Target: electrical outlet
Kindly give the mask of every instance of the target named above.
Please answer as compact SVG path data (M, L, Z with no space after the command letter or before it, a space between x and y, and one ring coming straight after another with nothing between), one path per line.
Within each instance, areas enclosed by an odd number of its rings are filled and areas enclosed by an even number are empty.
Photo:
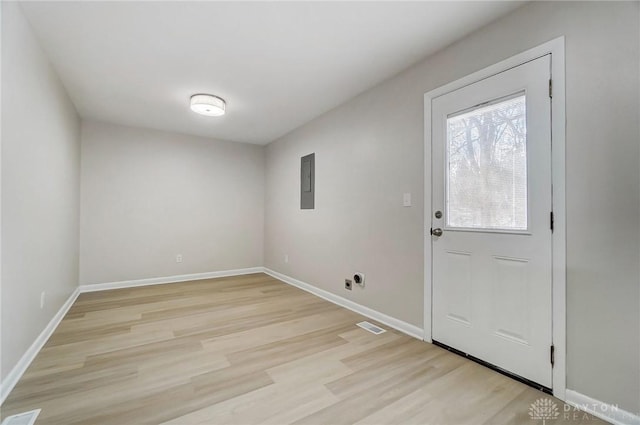
M352 280L348 279L345 279L345 289L350 290L352 290Z
M403 196L403 206L406 207L410 207L412 206L411 193L404 193Z
M45 304L45 298L46 294L43 290L43 292L41 292L40 303L40 308L43 309Z
M176 263L181 263L183 262L183 258L182 254L177 254L176 257Z
M284 254L284 262L287 263L289 262L289 258L288 254Z

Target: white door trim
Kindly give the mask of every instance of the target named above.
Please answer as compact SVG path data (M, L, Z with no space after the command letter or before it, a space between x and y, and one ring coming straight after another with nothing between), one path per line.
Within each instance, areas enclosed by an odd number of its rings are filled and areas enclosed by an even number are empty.
M552 328L555 351L555 364L553 370L553 395L565 401L566 383L566 220L565 197L565 58L564 51L565 41L563 36L521 53L448 84L428 92L424 96L424 215L424 262L425 266L424 283L424 340L431 343L432 315L432 271L426 267L432 260L431 238L429 232L431 220L431 180L431 146L432 142L431 115L431 103L432 99L550 53L552 55L551 72L553 87L551 126L552 148L552 176L553 194L552 199L555 223L552 239L552 292L553 296L552 307Z

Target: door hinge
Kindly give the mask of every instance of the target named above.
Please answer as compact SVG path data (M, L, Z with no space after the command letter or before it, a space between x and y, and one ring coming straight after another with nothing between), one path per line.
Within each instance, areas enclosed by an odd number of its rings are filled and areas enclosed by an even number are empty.
M552 79L549 79L549 97L552 98Z
M555 350L554 345L551 345L550 348L550 360L552 367L554 366L555 362Z
M550 228L553 233L554 230L554 214L552 210L550 213Z

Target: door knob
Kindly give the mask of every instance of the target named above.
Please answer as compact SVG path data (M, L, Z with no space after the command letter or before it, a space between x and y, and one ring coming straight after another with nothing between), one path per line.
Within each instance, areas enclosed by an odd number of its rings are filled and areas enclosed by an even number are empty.
M431 229L431 235L438 237L442 236L443 232L444 231L440 228L433 228L435 229Z

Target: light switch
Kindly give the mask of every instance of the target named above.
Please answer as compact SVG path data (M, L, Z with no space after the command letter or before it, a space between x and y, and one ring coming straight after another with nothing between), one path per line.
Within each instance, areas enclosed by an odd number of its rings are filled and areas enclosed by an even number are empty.
M411 193L404 193L403 196L403 206L406 207L410 207L412 206L411 199Z

